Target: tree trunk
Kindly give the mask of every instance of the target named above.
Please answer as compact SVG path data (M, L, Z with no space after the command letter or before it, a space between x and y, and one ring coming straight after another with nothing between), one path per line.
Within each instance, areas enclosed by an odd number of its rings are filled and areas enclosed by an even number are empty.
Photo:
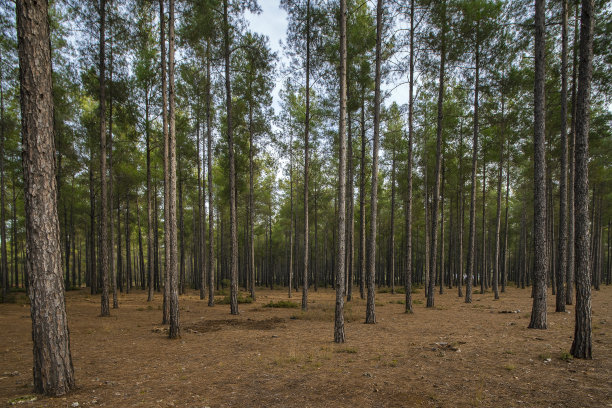
M50 39L48 17L48 5L46 1L35 2L28 0L19 0L16 5L19 65L22 138L26 226L27 268L29 279L28 291L32 322L33 358L33 383L35 392L55 396L66 394L75 387L74 373L70 349L69 334L62 281L62 265L59 224L57 209L57 186L55 176L52 81Z
M576 115L577 111L576 100L577 76L578 64L577 46L578 30L578 17L579 13L578 6L578 2L576 2L576 7L574 23L573 55L572 82L572 107L571 130L571 139L569 142L569 155L570 159L569 164L568 201L568 231L567 250L566 289L566 305L573 305L574 291L575 248L575 219L574 184L575 162L574 157L576 129Z
M370 238L368 252L368 287L366 313L366 324L376 324L375 311L375 283L376 261L377 225L378 183L378 159L380 124L380 106L381 102L380 89L381 66L382 30L383 7L382 0L377 0L376 22L377 20L376 39L375 80L374 111L374 131L373 142L372 165L371 199Z
M6 239L6 225L5 202L5 168L4 159L5 155L4 112L4 98L2 86L2 69L0 65L0 229L1 249L1 261L0 266L2 270L1 276L2 278L2 302L6 301L7 292L9 283L8 278L9 271L8 267ZM0 64L2 63L1 53L0 55Z
M166 269L167 281L169 284L168 296L169 294L169 315L170 319L169 338L174 339L180 337L180 319L178 299L177 242L177 210L176 205L177 175L177 170L175 116L175 83L174 79L175 69L175 59L174 55L175 39L175 31L174 0L169 0L169 60L168 69L169 95L169 116L168 165L169 173L168 177L169 184L166 189L168 201L165 202L167 208L166 241L169 245L169 252L170 259L167 263L169 268Z
M429 262L430 273L426 307L434 307L434 296L435 290L437 249L438 213L440 197L440 176L442 163L441 159L442 153L442 130L445 75L446 47L446 3L442 2L442 25L440 55L439 84L438 90L437 113L436 161L434 180L434 187L432 208L431 229L430 264Z
M546 303L547 271L548 262L547 255L546 216L546 198L545 125L545 0L536 0L535 7L535 78L534 101L534 239L534 269L533 304L529 328L546 329L547 325Z
M556 274L556 312L565 312L565 305L566 301L565 294L564 279L567 268L567 230L568 226L567 221L567 176L568 172L567 167L568 152L567 129L567 76L568 18L568 0L562 0L562 43L561 68L561 161L559 192L560 197L559 226L559 235L557 252L558 260L556 269L552 272Z
M396 159L395 142L392 150L391 193L391 201L390 230L390 259L391 257L389 268L390 266L390 279L391 293L395 295L395 194L396 190L395 185Z
M210 50L210 45L207 40L206 49L206 65L207 85L206 106L207 128L207 170L208 192L208 216L209 222L208 229L209 247L208 245L209 255L207 260L208 264L207 272L208 274L208 284L209 292L208 307L214 306L214 298L215 274L213 269L215 265L214 250L214 213L213 200L212 145L212 131L211 96Z
M487 251L486 244L486 182L486 165L483 153L483 166L482 201L482 234L481 257L481 262L480 285L481 287L480 294L484 294L486 287L486 271L487 267L486 262L486 255Z
M501 141L499 146L500 152L498 168L497 191L496 227L495 234L495 251L493 267L493 280L492 284L494 293L494 299L499 299L499 291L498 287L500 272L500 240L501 218L501 206L502 184L503 163L504 155L504 143L505 145L504 136L504 98L502 94L502 106Z
M345 343L344 320L344 278L345 242L345 232L346 222L345 218L346 182L346 122L347 100L347 65L346 67L347 53L346 24L347 18L347 7L346 0L340 0L340 107L339 130L339 160L338 183L338 211L337 224L338 242L336 256L336 292L335 315L334 338L335 343Z
M230 242L231 246L230 263L231 287L230 294L231 301L230 302L231 315L235 315L239 314L237 297L238 287L238 251L237 228L236 185L236 175L234 145L232 121L231 79L230 74L230 49L228 5L229 0L223 0L224 43L225 77L227 128L227 132L229 155L229 168L230 209Z
M475 62L475 83L474 106L473 134L472 153L472 164L471 187L470 207L469 238L467 260L467 275L465 303L472 303L472 289L476 258L475 254L476 224L476 177L477 165L478 145L479 123L479 71L480 53L478 37L476 35Z
M440 206L440 237L441 241L440 246L440 258L439 277L440 275L439 284L440 284L439 291L440 295L444 293L445 275L445 256L444 249L445 239L444 216L444 199L445 197L444 192L445 176L444 161L444 157L442 157L442 179L441 183Z
M582 6L580 36L580 61L578 77L578 89L576 101L575 156L575 179L574 183L576 227L575 236L575 258L576 298L574 338L570 353L577 358L592 358L591 309L591 299L590 272L588 268L588 244L589 240L588 221L588 145L589 123L590 100L592 73L594 16L594 0L582 0Z
M414 22L415 0L410 0L410 46L409 69L409 80L408 143L407 172L407 196L405 206L406 211L405 220L406 235L405 270L404 276L405 294L405 313L413 313L411 290L412 284L412 186L413 143L413 121L414 99L413 95L414 79Z
M365 89L362 89L361 109L360 120L361 143L360 178L360 186L359 190L360 208L360 233L359 256L360 278L359 277L360 293L360 298L364 300L365 296L366 264L366 220L365 197L365 167L366 145L365 114Z
M108 236L108 203L106 158L107 153L106 136L106 97L105 93L106 89L105 84L105 42L106 4L105 0L100 0L100 30L99 51L100 55L99 66L99 70L100 122L100 152L101 214L100 227L101 235L100 239L101 253L102 290L101 303L101 316L110 316L109 305L108 289L109 259Z

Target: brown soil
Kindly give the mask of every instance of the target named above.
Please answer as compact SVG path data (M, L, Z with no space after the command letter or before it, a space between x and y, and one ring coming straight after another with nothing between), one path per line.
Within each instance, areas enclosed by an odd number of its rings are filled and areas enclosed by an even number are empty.
M466 305L454 289L441 296L436 293L436 308L426 310L422 292L415 294L415 314L404 314L403 295L376 294L377 325L364 325L365 301L356 299L347 304L346 344L333 344L333 291L310 292L309 310L262 307L269 302L286 299L286 291L259 290L256 303L240 305L241 315L231 317L227 304L210 308L193 292L181 297L182 339L169 341L161 324L161 294L156 294L154 303L147 303L143 291L120 296L120 309L111 311L112 318L99 318L99 296L89 296L85 290L66 294L77 389L66 397L54 398L37 397L37 401L25 402L20 406L52 407L93 406L120 407L374 407L423 406L458 407L612 407L612 286L593 293L593 360L585 361L567 358L573 335L573 305L566 314L554 313L554 297L549 297L548 330L527 330L531 306L530 291L511 288L496 302L491 293L474 295L474 302ZM32 394L31 324L28 305L24 302L0 305L0 406ZM299 305L300 292L292 299Z

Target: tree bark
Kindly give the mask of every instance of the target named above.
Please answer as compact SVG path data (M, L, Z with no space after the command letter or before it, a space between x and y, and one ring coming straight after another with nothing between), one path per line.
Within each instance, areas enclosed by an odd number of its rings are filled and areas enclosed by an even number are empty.
M592 73L594 18L594 0L582 0L582 6L580 36L580 60L578 76L578 88L576 100L575 157L575 178L574 182L575 202L575 266L576 292L575 325L574 338L571 349L571 354L577 358L592 359L591 299L590 272L588 266L589 251L588 210L588 144L590 100Z
M237 228L236 185L236 175L234 145L232 121L231 77L230 76L230 46L228 6L229 0L223 0L224 45L225 77L226 102L227 118L227 132L229 155L229 165L230 213L230 274L231 278L230 305L231 314L235 315L239 314L237 297L238 287L238 251Z
M472 288L476 257L475 250L476 228L476 178L477 164L478 146L479 120L479 75L480 51L479 47L478 36L476 36L475 60L476 64L475 69L475 83L474 106L473 134L472 153L471 198L470 200L469 244L467 258L467 275L465 303L472 303Z
M365 89L362 90L360 122L361 142L360 177L360 186L359 190L360 208L360 242L359 246L360 286L360 298L365 299L366 263L366 229L365 188L365 167L366 145L365 114Z
M16 4L20 87L21 116L26 226L26 264L29 280L28 290L32 323L33 357L33 382L35 392L55 396L63 395L75 387L74 373L71 355L68 325L65 309L64 290L62 282L62 262L57 204L57 185L55 175L51 57L48 9L47 1L18 0Z
M106 0L100 0L99 10L100 14L99 66L99 86L100 108L99 116L100 118L100 157L101 209L100 232L102 286L101 305L101 316L110 316L109 305L108 287L109 261L108 234L108 207L107 174L106 161L107 157L106 130L106 115L105 56L105 35L106 13Z
M177 172L175 114L175 59L174 55L175 41L175 29L174 0L169 0L169 59L168 70L169 92L169 125L168 156L169 161L168 166L169 169L167 193L168 200L166 203L168 219L167 218L166 232L167 242L169 242L169 251L170 259L168 263L169 268L166 269L167 281L169 285L168 296L169 294L169 315L170 319L169 338L173 339L180 338L180 314L178 301L177 240L177 210L176 206Z
M4 159L5 155L4 108L4 96L2 86L3 77L2 76L2 69L0 65L0 239L2 240L1 245L1 261L0 266L2 270L1 276L2 278L2 302L6 301L7 292L9 284L8 277L9 273L7 256L6 233L5 195L5 168ZM0 54L0 64L2 63L1 52Z
M309 187L309 145L310 111L310 0L307 0L306 21L306 86L305 90L306 94L305 120L304 143L304 244L302 300L301 307L303 311L307 310L309 277Z
M345 229L346 172L346 135L347 83L346 79L347 73L347 65L346 67L347 53L346 24L347 18L347 7L346 0L340 0L340 107L339 130L339 160L338 183L338 211L337 224L338 242L336 256L336 289L334 337L334 343L345 343L344 318L344 289Z
M377 0L376 22L377 26L376 33L375 81L374 110L374 131L373 142L372 165L371 202L370 232L368 254L368 286L365 324L376 324L375 309L375 284L376 262L377 224L378 188L378 159L380 124L380 107L381 103L380 88L381 67L382 29L383 7L382 0Z
M207 170L208 192L208 216L209 222L208 229L209 247L208 245L209 255L207 260L208 264L207 272L208 274L208 286L209 292L208 307L214 306L214 295L215 277L214 268L215 264L214 251L214 220L212 166L212 134L211 91L210 44L207 40L206 49L206 65L207 85L206 106L207 128Z
M568 210L567 201L567 176L568 172L567 168L568 152L567 129L567 58L568 36L567 30L568 26L568 0L562 0L562 44L561 67L561 157L561 168L559 192L560 196L559 227L559 234L557 254L558 258L557 266L555 271L556 277L556 312L565 312L565 306L566 300L565 293L564 280L567 268L567 228L568 230L567 215Z
M445 75L446 47L446 2L442 2L442 24L440 54L439 85L438 90L437 110L436 151L436 163L434 179L434 187L432 209L431 228L430 264L429 262L430 274L426 306L429 308L434 307L434 298L435 290L437 249L438 214L440 197L440 177L442 162L441 158L442 154L442 130Z
M534 238L534 263L533 304L529 328L542 329L547 329L546 299L548 255L547 250L546 221L546 200L545 121L545 0L535 0L535 77L534 100Z
M408 143L407 172L407 196L405 206L406 210L405 221L406 234L405 271L404 278L405 290L405 313L413 313L411 290L412 286L412 176L413 154L413 121L414 99L413 95L414 79L414 22L415 0L410 0L410 45L409 68L409 80Z

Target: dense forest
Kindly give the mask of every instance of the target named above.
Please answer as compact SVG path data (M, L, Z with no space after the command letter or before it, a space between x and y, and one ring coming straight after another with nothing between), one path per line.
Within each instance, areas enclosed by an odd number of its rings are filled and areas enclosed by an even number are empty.
M160 317L171 338L181 336L179 304L184 293L195 289L203 303L238 314L240 305L255 301L260 290L279 289L308 309L313 290L336 289L334 341L345 342L343 307L356 298L366 299L365 323L377 323L376 293L405 293L405 312L413 313L414 288L423 288L427 307L433 308L441 295L459 297L468 304L478 297L502 298L510 285L526 289L533 299L530 328L547 329L546 302L561 312L576 302L573 357L591 358L591 289L611 284L612 147L612 5L606 0L561 1L485 0L339 0L281 0L277 18L288 18L281 52L274 52L271 38L251 30L248 17L262 11L256 0L62 1L1 0L0 17L0 212L2 301L23 290L30 292L35 335L68 338L62 291L87 290L101 298L101 316L112 315L123 293L137 293L148 300L164 299ZM73 387L71 352L57 341L55 374L35 374L35 390L60 395ZM36 307L61 309L51 335L37 332L36 323L49 317ZM35 342L35 366L45 367L45 355ZM62 280L54 292L49 273ZM35 38L46 24L48 37Z

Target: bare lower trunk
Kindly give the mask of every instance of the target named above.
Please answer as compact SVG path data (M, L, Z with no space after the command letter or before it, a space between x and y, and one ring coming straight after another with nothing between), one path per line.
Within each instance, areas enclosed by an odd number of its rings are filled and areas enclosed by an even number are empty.
M225 80L227 120L227 134L229 154L229 165L230 213L230 274L231 278L230 301L231 314L235 315L239 314L237 297L238 293L238 253L237 224L236 179L235 159L232 120L231 78L230 75L230 49L228 5L229 0L223 0L224 42Z
M180 316L178 300L177 245L177 210L176 206L177 172L175 116L175 86L174 77L175 65L174 56L175 34L174 26L175 22L174 11L174 0L169 0L169 62L168 69L169 91L169 114L168 167L169 173L168 177L169 184L167 188L167 196L168 200L166 203L168 218L166 228L166 242L169 243L169 250L166 250L170 257L166 271L167 279L169 286L168 294L169 296L169 317L170 321L169 334L169 338L174 339L180 337Z
M557 253L558 259L556 270L552 272L556 274L556 312L565 312L565 302L566 304L564 281L565 275L567 268L567 193L567 165L568 153L567 130L567 56L568 36L567 32L568 20L568 0L562 0L562 44L561 67L561 148L561 170L559 190L560 200L559 225L559 236Z
M57 185L55 177L51 56L47 1L34 2L29 0L19 0L16 4L20 77L20 90L25 207L26 223L26 268L29 279L28 291L32 322L33 358L33 382L35 392L55 396L63 395L75 387L74 374L70 349L69 332L65 308L60 241L59 221L57 211Z
M582 7L580 37L580 62L578 78L578 89L576 101L575 154L575 179L574 183L575 199L575 235L575 259L576 297L574 338L571 349L571 354L577 358L592 358L591 300L590 272L588 266L589 260L588 201L588 143L590 99L592 72L593 46L594 6L594 0L582 0Z
M105 65L105 0L100 0L100 37L99 44L100 56L99 65L100 73L99 71L100 121L100 159L101 207L100 234L102 286L101 307L101 316L110 316L108 289L109 259L108 236L108 204L106 156L107 155L106 134L106 124Z
M383 9L382 0L377 0L377 15L376 19L377 23L376 44L375 77L374 116L374 131L373 142L372 165L371 202L370 234L368 252L368 286L365 324L376 324L375 309L375 283L376 261L377 225L378 185L378 159L380 124L380 106L381 100L380 91L382 32L382 27Z
M345 178L346 174L346 114L347 104L346 77L347 73L346 60L347 51L346 28L347 11L346 0L340 0L340 108L339 131L339 161L338 184L338 215L337 220L338 242L336 257L336 297L335 310L334 343L345 343L344 320L344 286L345 232L345 216L346 182Z
M547 275L547 266L548 262L547 254L546 219L546 194L545 131L545 118L544 114L545 102L545 0L536 0L535 7L535 78L534 101L534 258L533 304L529 328L547 329L546 299Z
M406 228L405 234L406 238L405 267L404 281L405 279L405 313L412 313L413 309L412 304L411 290L412 286L412 173L413 151L413 108L414 102L413 97L414 75L414 20L415 0L411 0L410 5L410 54L409 77L409 94L408 139L407 178L407 198L405 203L406 219Z

